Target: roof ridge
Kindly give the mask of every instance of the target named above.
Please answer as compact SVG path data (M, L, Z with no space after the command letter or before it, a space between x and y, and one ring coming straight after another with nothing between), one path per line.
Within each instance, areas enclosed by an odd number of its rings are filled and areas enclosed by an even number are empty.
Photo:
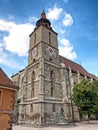
M81 65L71 60L60 55L59 55L61 59L62 62L62 59L68 69L68 66L70 66L73 71L79 71L80 74L84 74L83 75L91 78L91 77L95 79L96 77L97 79L97 77L90 73Z
M71 62L72 62L82 67L82 65L78 64L78 63L71 60L63 56L59 55L61 57L70 61Z
M7 75L2 69L0 66L0 85L4 86L9 88L18 89L18 87Z

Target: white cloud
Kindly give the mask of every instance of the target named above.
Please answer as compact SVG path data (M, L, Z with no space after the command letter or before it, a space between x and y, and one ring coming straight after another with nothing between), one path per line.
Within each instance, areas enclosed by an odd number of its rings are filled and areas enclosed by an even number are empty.
M6 52L5 51L4 49L3 51L3 47L0 47L0 64L1 64L5 66L7 66L11 68L16 69L16 68L19 69L19 70L24 68L25 65L26 67L26 62L24 61L20 62L17 60L16 62L16 59L12 56L14 55L9 54Z
M10 32L13 27L14 29L15 24L11 22L8 22L2 19L0 19L0 31L5 31Z
M65 16L63 20L63 25L66 26L71 26L73 24L73 20L72 16L68 13L65 13Z
M4 37L3 38L3 43L5 47L5 49L9 51L18 55L19 56L23 56L27 54L29 42L29 34L33 31L34 27L34 26L29 23L23 24L17 24L12 22L8 22L4 20L0 19L0 30L3 31L8 32L8 35Z
M2 46L3 46L0 42L0 51Z
M39 19L35 17L31 17L27 20L29 20L29 22L35 22Z
M71 46L71 42L70 44L69 40L63 38L60 40L61 46L59 46L59 54L63 56L72 60L77 58L77 56L75 52L73 50L73 46Z
M59 32L62 34L64 34L66 31L60 28Z
M48 19L53 20L57 20L62 12L64 10L61 8L59 8L55 6L53 8L49 8L48 11L47 15Z
M18 60L16 65L16 61L13 57L13 54L17 54L19 56L25 56L27 54L29 45L29 34L33 31L34 27L34 26L29 23L23 24L17 24L13 22L9 22L2 19L0 19L0 31L3 32L7 32L8 34L8 35L3 37L2 39L3 39L0 43L0 64L1 64L14 68L19 68L19 69L23 68L24 64L19 63L19 62Z

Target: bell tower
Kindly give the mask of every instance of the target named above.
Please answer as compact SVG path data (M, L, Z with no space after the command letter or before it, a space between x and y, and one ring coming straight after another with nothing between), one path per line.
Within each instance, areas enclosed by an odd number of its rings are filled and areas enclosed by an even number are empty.
M36 26L34 30L30 35L29 53L28 62L28 64L31 64L40 58L44 58L46 60L53 62L57 64L57 59L59 62L59 56L58 47L57 38L58 34L52 29L51 24L51 23L47 18L45 13L43 9L43 13L42 11L40 19L36 22Z
M48 20L44 11L44 10L42 11L40 19L36 22L36 26L34 30L30 35L29 53L28 56L28 68L27 66L28 74L28 80L30 76L31 77L35 77L30 79L33 79L29 85L31 84L31 93L33 93L32 103L35 109L33 110L33 114L34 113L38 112L40 116L39 123L41 125L45 123L45 114L47 114L51 115L54 113L59 113L60 111L60 101L62 101L62 91L60 81L60 75L59 77L60 72L59 55L58 46L58 42L57 38L58 34L53 30L51 26L51 22ZM31 75L34 74L34 76Z

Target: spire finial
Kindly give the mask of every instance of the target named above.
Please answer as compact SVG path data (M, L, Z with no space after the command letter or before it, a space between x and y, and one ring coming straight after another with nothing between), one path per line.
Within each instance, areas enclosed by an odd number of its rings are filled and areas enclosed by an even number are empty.
M43 6L43 14L44 12L44 4Z

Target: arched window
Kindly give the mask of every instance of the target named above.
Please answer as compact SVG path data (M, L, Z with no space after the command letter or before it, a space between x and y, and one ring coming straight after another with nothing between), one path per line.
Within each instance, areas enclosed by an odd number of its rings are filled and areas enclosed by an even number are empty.
M31 90L31 98L35 97L34 96L34 85Z
M31 98L35 97L34 96L34 84L35 76L35 72L33 70L32 74L31 83Z
M55 112L55 104L53 104L53 106L52 111Z
M52 70L51 69L50 74L51 85L50 92L52 98L54 94L54 71Z
M51 97L53 97L53 86L51 86Z
M33 70L32 75L32 82L34 82L35 78L35 72Z
M53 79L54 79L54 71L52 69L50 73L50 78Z
M51 33L49 31L49 44L51 44Z
M31 104L30 107L30 112L33 112L33 104Z

